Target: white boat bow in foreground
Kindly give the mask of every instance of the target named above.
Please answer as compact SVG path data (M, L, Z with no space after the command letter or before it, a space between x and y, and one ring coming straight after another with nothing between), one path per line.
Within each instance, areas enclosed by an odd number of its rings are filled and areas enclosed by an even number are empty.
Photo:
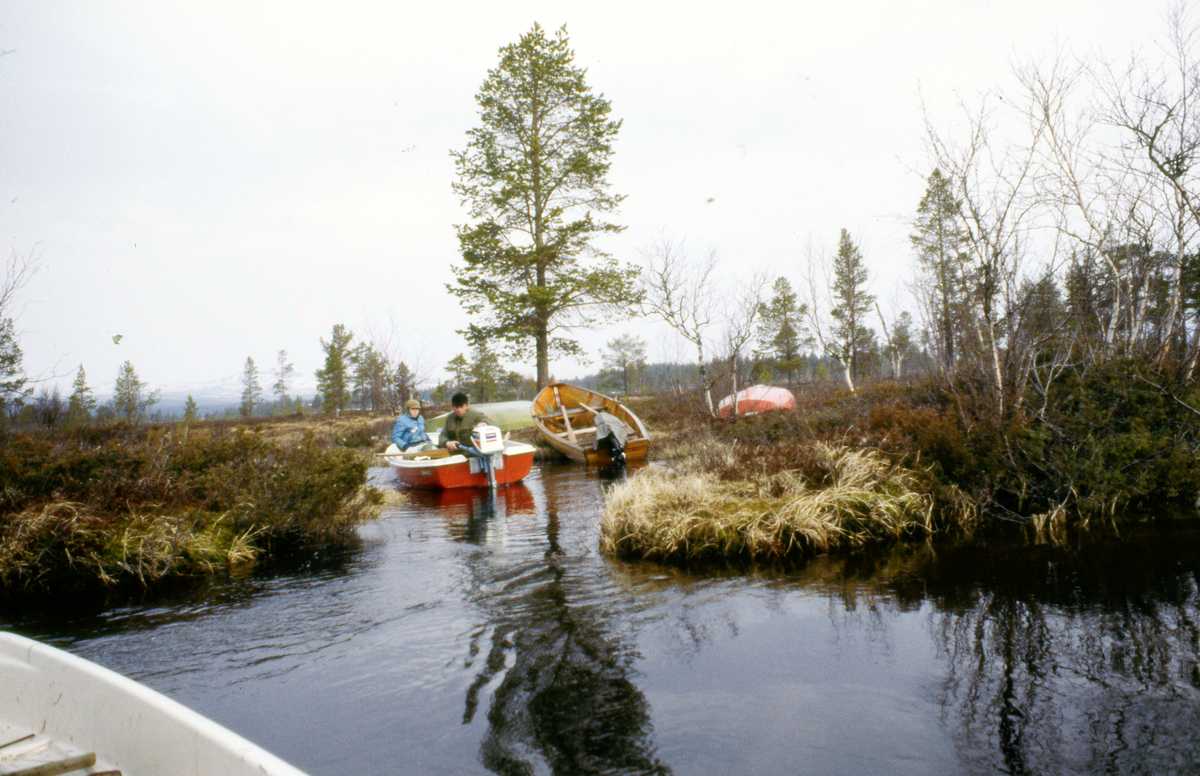
M11 633L0 632L0 774L118 773L127 776L306 776L303 772L211 720L145 686L80 657Z

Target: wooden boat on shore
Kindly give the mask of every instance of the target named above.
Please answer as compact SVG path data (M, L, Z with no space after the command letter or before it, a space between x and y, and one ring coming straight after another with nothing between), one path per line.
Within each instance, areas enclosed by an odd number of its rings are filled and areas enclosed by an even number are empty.
M391 444L382 456L392 468L399 482L412 488L431 489L489 487L487 475L479 458L455 454L443 448L432 450L404 453ZM530 473L535 449L532 445L509 440L503 443L503 451L491 454L496 486L507 485L521 481Z
M0 774L105 774L109 776L157 776L161 774L188 774L192 776L306 776L303 772L211 720L141 684L80 657L12 633L0 632Z
M588 464L610 463L612 459L608 451L595 449L595 417L598 412L604 412L619 418L629 429L625 450L626 460L634 461L646 458L649 445L648 435L643 423L636 415L615 399L585 388L562 383L552 383L542 390L534 400L532 410L534 423L541 437L551 446L573 460Z

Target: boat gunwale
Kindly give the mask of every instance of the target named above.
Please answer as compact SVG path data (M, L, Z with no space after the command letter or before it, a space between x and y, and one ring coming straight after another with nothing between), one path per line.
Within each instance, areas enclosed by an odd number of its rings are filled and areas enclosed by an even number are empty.
M70 652L8 631L0 631L0 675L12 692L7 696L25 702L0 710L4 723L34 730L83 753L93 753L103 766L131 774L179 772L180 762L169 758L186 752L186 770L190 773L229 776L307 776L303 771L215 721L137 681ZM140 737L116 734L134 729L163 736L162 740L148 746L139 744Z
M540 391L533 401L531 411L537 431L549 445L573 460L583 463L596 463L609 457L605 451L585 447L577 441L570 441L569 434L581 434L587 431L595 432L594 426L584 429L574 429L564 417L563 412L570 416L591 413L590 421L598 411L604 411L617 417L630 427L631 433L626 446L626 457L635 459L644 457L648 450L648 434L640 418L623 404L613 398L592 390L564 383L552 383ZM569 430L555 431L547 422L563 417ZM569 402L578 407L562 407Z
M434 458L397 460L402 454L382 455L392 468L399 483L405 487L420 490L441 490L463 488L489 487L485 476L477 472L469 472L464 475L457 475L454 470L469 464L471 459L459 453L450 454L447 450L441 449L442 454ZM497 475L497 486L507 487L521 482L531 471L536 447L522 442L507 441L503 450L504 470L522 472L511 479L506 475ZM450 485L447 478L471 478L472 482L460 482ZM485 478L483 482L476 481L481 477ZM418 456L423 451L415 451Z

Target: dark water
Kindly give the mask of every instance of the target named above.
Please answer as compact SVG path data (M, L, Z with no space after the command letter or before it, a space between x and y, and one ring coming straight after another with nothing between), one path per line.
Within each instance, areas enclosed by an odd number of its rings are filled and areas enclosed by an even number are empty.
M420 493L361 532L362 546L292 568L261 570L159 601L81 612L68 606L0 614L2 626L46 640L138 679L194 708L314 774L666 774L939 774L1200 773L1200 532L1187 525L1116 539L1095 537L1075 546L921 546L847 560L820 559L794 570L729 568L689 572L599 556L598 519L607 476L578 466L537 468L526 483L491 496L480 492Z

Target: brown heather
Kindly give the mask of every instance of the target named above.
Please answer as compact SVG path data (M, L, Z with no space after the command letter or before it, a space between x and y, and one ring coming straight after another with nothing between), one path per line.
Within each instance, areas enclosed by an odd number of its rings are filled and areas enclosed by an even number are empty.
M366 486L366 471L391 420L361 418L263 421L240 424L220 422L173 426L93 427L51 434L6 434L0 454L0 591L56 590L93 584L148 586L166 579L206 575L269 555L353 542L357 525L373 517L388 498L382 491Z

